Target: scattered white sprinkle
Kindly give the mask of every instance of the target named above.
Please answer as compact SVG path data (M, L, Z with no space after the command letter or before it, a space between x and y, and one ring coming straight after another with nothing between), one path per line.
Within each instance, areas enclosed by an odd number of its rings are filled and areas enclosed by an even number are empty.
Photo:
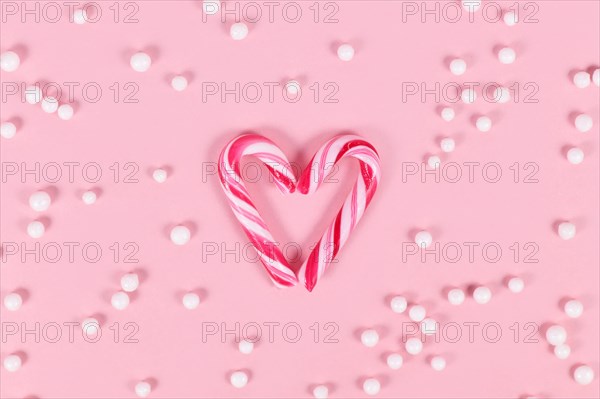
M410 307L409 312L409 317L412 321L416 322L420 322L424 320L426 316L426 310L423 306L419 305L414 305Z
M86 335L87 336L95 336L98 332L100 329L100 324L99 322L96 318L90 317L85 319L82 322L82 330Z
M441 117L443 120L448 122L453 120L455 117L455 110L450 107L443 107L440 113Z
M547 329L545 336L548 343L554 346L560 345L565 343L567 338L567 333L564 327L557 325L553 325Z
M473 298L477 304L486 304L490 301L492 297L492 293L491 291L488 287L482 286L478 286L480 287L475 288L473 292Z
M12 51L6 51L0 55L0 69L5 72L12 72L16 71L19 67L20 63L20 58L18 54Z
M405 348L407 352L408 353L412 355L416 355L420 353L422 351L423 347L423 343L420 339L416 338L413 337L408 339L405 344Z
M455 140L451 138L443 138L440 142L440 147L443 152L448 153L453 152L455 148Z
M582 149L575 147L568 149L567 155L567 159L570 163L575 165L578 164L582 163L584 159L584 153Z
M576 233L576 226L573 224L569 222L563 222L559 224L558 229L558 233L560 237L564 240L569 240L575 237Z
M0 136L6 139L11 139L16 135L17 129L15 124L11 122L4 122L0 124Z
M446 365L446 360L441 356L435 356L431 358L430 363L431 366L433 370L437 371L441 371L445 369Z
M576 87L581 88L586 88L590 86L591 82L591 77L589 73L585 71L580 71L576 73L575 73L573 77L573 82Z
M189 242L191 235L190 230L184 226L180 225L173 228L170 233L170 238L172 242L176 245L184 245Z
M586 114L579 114L575 119L575 126L578 131L583 132L587 132L592 129L593 125L593 122L592 117Z
M214 0L204 0L203 3L203 8L204 12L208 15L213 15L219 12L220 6L220 1Z
M436 334L438 327L438 323L433 319L429 318L425 318L421 323L421 332L426 335L431 335Z
M241 340L238 345L238 347L239 351L243 354L251 354L254 348L254 343L250 341L246 340Z
M490 118L486 116L481 116L477 118L476 122L476 126L479 131L484 132L488 132L491 130L492 126L492 122Z
M58 107L58 117L63 120L69 120L73 117L74 111L73 107L71 105L67 104L63 104Z
M337 52L338 58L343 61L349 61L353 59L355 52L354 48L349 44L343 44L338 47Z
M401 296L396 296L392 298L390 302L390 306L393 312L398 313L403 313L407 308L407 300L405 297Z
M135 392L138 397L146 398L151 393L152 387L151 389L151 384L145 381L141 381L136 384L135 388Z
M139 278L137 274L135 273L128 273L122 276L120 281L121 287L125 292L134 292L139 286Z
M441 164L441 159L436 155L430 155L427 161L429 168L434 169L438 169Z
M400 354L396 353L393 353L388 355L386 360L387 364L390 369L396 370L401 368L403 364L403 358Z
M159 168L153 171L153 178L156 182L160 183L164 183L166 180L168 176L167 171L163 169Z
M518 22L518 18L517 14L513 11L511 10L507 12L503 15L503 17L504 23L508 26L513 26L517 24Z
M466 71L467 67L466 61L462 59L458 58L454 58L456 59L451 60L449 66L451 73L457 76L463 75Z
M95 192L90 190L86 191L82 194L82 201L87 205L91 205L95 203L97 199L97 196Z
M42 93L41 89L37 86L33 85L35 86L30 86L26 87L25 92L25 98L26 102L33 105L39 103L42 99Z
M327 386L323 385L317 385L313 390L313 395L315 399L328 399L328 397L329 391Z
M430 246L433 240L432 235L427 231L423 230L418 232L415 236L415 243L421 248L426 248Z
M370 379L366 379L363 383L363 391L368 395L372 396L376 395L380 392L381 386L380 382L377 379L373 378L368 378Z
M241 22L237 22L239 23L234 23L230 28L230 36L235 40L242 40L246 38L249 32L248 26L245 23Z
M130 60L130 64L133 70L139 72L146 72L150 67L152 62L151 57L147 54L143 52L137 52L132 55Z
M509 47L505 47L501 49L500 49L498 53L498 57L499 61L503 64L511 64L515 61L516 57L516 53L515 53L514 49L513 49Z
M560 344L556 346L555 346L553 351L554 351L555 356L559 359L563 360L568 358L570 356L571 350L570 346L566 344Z
M372 347L376 346L379 341L379 335L376 330L370 329L363 331L361 335L361 341L364 346L368 347Z
M41 102L41 106L43 110L44 111L48 113L53 113L57 111L58 107L58 100L51 96L47 96L49 97L44 97Z
M236 388L242 388L247 385L249 377L248 376L246 372L242 371L236 371L231 374L230 379L231 384Z
M470 88L467 88L462 90L461 95L461 99L464 103L469 104L470 104L474 103L477 97L477 95L474 89Z
M291 80L286 83L285 87L288 94L296 96L300 91L301 89L299 82L295 80Z
M129 306L130 300L129 296L124 292L120 291L113 294L113 295L111 299L111 303L114 308L118 310L123 310Z
M459 288L454 288L448 291L448 293L447 298L448 296L448 301L453 305L459 305L463 303L465 299L465 294L463 290Z
M33 221L28 224L27 228L27 232L30 237L35 239L40 238L44 235L45 231L45 227L43 223L39 221Z
M190 292L185 294L182 299L183 306L187 309L190 310L196 309L199 305L201 300L199 296L195 293Z
M8 294L4 297L4 305L8 311L16 311L20 309L22 305L23 301L21 295L15 292Z
M505 87L499 86L494 89L494 101L496 101L499 103L505 103L509 102L511 98L509 89Z
M524 280L518 277L513 277L509 279L507 284L510 291L514 293L519 293L523 291L525 286Z
M14 372L18 371L21 367L22 363L22 359L18 355L14 354L6 356L3 362L4 368L9 372Z
M592 77L592 79L596 86L600 86L600 68L598 68L594 70Z
M87 14L85 10L83 9L78 9L74 11L73 18L74 23L80 25L86 23L87 19Z
M464 9L470 12L472 11L476 11L480 8L481 4L481 0L462 0L461 2Z
M37 191L30 195L29 200L29 204L31 208L35 211L40 212L46 211L50 207L51 203L51 197L47 192L43 191Z
M173 77L171 81L171 85L173 89L179 92L183 91L187 88L188 84L188 83L187 79L183 76L180 75Z
M583 304L579 301L574 299L570 299L572 300L567 301L564 306L564 310L565 314L571 318L579 318L582 314L584 309Z
M592 368L586 365L579 365L574 371L573 377L578 384L583 385L589 385L594 379L594 372Z

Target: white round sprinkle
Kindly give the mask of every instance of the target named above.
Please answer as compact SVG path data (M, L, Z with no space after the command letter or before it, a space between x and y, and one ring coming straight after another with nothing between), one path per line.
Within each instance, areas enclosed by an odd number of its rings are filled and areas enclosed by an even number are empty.
M470 88L467 88L462 90L461 95L461 99L464 103L469 104L470 104L474 103L477 97L477 95L474 89Z
M349 61L353 59L355 52L354 48L349 44L343 44L338 47L337 52L338 58L343 61Z
M443 152L448 153L453 152L455 148L455 140L451 138L445 138L440 141L440 147Z
M524 280L518 277L513 277L509 279L507 284L510 291L514 293L519 293L523 291L525 286Z
M203 9L205 13L209 15L213 15L219 12L220 6L220 1L214 0L204 0L203 3Z
M499 61L503 64L511 64L515 61L516 57L516 53L515 53L514 49L513 49L509 47L505 47L501 49L500 49L498 53L498 57Z
M73 117L74 111L73 107L71 105L67 104L63 104L58 107L58 117L63 120L69 120Z
M0 54L0 70L7 72L13 72L17 70L20 64L20 58L18 54L12 51L8 51Z
M136 290L139 286L139 278L137 274L135 273L129 273L122 276L120 282L123 291L128 292L132 292Z
M152 389L150 383L149 383L145 381L141 381L136 384L135 388L135 392L138 397L146 398L151 392Z
M17 129L15 124L11 122L4 122L0 124L0 136L1 136L6 139L11 139L16 135Z
M4 364L4 368L9 372L14 372L18 371L21 367L22 363L20 356L16 355L12 354L14 355L9 355L5 357L3 364Z
M567 156L567 158L570 163L575 165L578 164L582 163L584 159L584 153L582 149L575 147L568 149Z
M296 96L300 91L301 89L299 82L295 80L291 80L286 83L285 87L288 94Z
M582 365L577 367L574 371L573 377L578 384L583 385L589 385L594 379L594 372L592 368L586 365Z
M46 211L50 207L51 203L51 198L49 194L44 191L37 191L32 194L29 198L29 204L31 208L35 211L40 212Z
M517 24L518 22L518 17L516 13L514 11L510 10L504 14L503 19L506 25L509 26L513 26Z
M478 286L473 292L473 299L479 304L486 304L490 301L492 297L492 293L490 289L488 287L482 286Z
M415 236L415 243L421 248L426 248L430 246L432 242L432 236L428 231L422 230L424 231L419 231Z
M86 338L88 336L92 336L92 337L96 335L100 329L100 324L98 320L92 317L88 318L87 318L82 321L82 331L86 334Z
M566 344L561 344L554 347L554 353L557 358L562 360L566 359L570 356L571 350L570 346Z
M476 11L480 8L481 4L481 0L462 0L461 2L464 9L470 12L472 11Z
M476 122L476 126L479 131L484 132L488 132L491 130L492 126L492 122L490 118L486 116L481 116L477 118Z
M173 243L177 245L184 245L189 242L191 236L191 232L190 231L187 227L179 225L173 228L170 233L170 238Z
M87 14L85 10L83 9L78 9L74 11L73 18L74 23L80 25L86 23L87 19Z
M398 313L402 313L406 310L407 306L407 299L404 297L400 296L396 296L392 298L390 302L390 306L393 312Z
M394 370L400 369L402 367L403 363L403 358L400 354L396 353L393 353L388 355L386 360L387 362L388 367Z
M427 161L429 168L434 169L440 168L439 167L441 163L441 159L436 155L430 155Z
M546 338L549 344L555 346L560 345L565 343L567 338L567 333L563 326L557 325L553 325L547 329L546 334Z
M510 90L508 88L499 86L494 89L494 94L493 92L494 100L495 101L499 103L505 103L509 102L511 98L510 94Z
M465 295L464 291L459 288L454 288L449 291L447 296L450 303L450 304L455 305L459 305L463 303L465 299Z
M569 222L563 222L559 224L558 229L558 233L560 237L564 240L569 240L575 237L576 233L576 229L575 225Z
M466 72L467 66L466 62L463 59L457 58L455 59L454 59L450 62L449 66L451 73L458 76L462 75Z
M414 305L410 307L409 312L409 317L412 321L416 322L420 322L424 320L426 316L426 310L423 306L419 305Z
M48 113L53 113L57 111L58 107L58 101L55 97L47 96L49 97L44 97L41 102L41 106L43 110L44 111Z
M248 381L248 376L245 372L241 371L237 371L233 373L232 373L230 377L230 381L232 385L236 388L242 388L247 385Z
M443 120L448 122L453 120L455 117L455 112L452 108L448 107L443 107L440 114Z
M575 128L581 132L587 132L592 129L593 125L593 122L592 117L586 114L579 114L575 119Z
M166 180L168 176L167 171L159 168L160 169L155 169L153 172L153 178L156 182L160 183L164 183Z
M239 351L243 354L249 354L253 351L254 347L254 346L253 342L246 340L241 340L238 345L238 347Z
M42 93L41 89L37 86L28 86L25 90L25 98L26 102L33 105L39 103L42 99Z
M244 23L243 22L239 22L233 24L230 29L230 36L235 40L242 40L246 38L249 32L248 26Z
M428 335L432 335L436 333L437 332L438 324L434 319L429 318L425 318L421 323L421 330L423 334Z
M171 85L173 89L180 92L186 89L188 85L188 83L187 79L183 76L174 76L171 82Z
M121 292L117 292L112 296L111 301L111 303L114 308L118 310L123 310L129 306L130 300L129 296L124 292L119 291Z
M191 310L195 309L199 306L200 302L200 297L195 293L187 293L183 296L182 301L183 305L186 309Z
M408 353L412 355L416 355L420 353L421 352L423 348L423 344L421 340L413 337L408 339L405 344L405 348L407 352Z
M600 86L600 68L596 68L598 69L595 69L592 75L592 79L596 86Z
M363 386L363 391L368 395L372 396L376 395L380 392L381 386L380 382L377 379L373 378L369 378L364 381Z
M35 239L40 238L44 235L45 231L45 227L43 223L39 221L33 221L28 224L27 228L27 232L30 237Z
M576 87L581 88L588 88L591 83L591 77L589 73L585 71L580 71L576 73L575 73L573 77L573 82Z
M16 311L20 309L22 305L23 301L22 296L17 293L9 293L11 294L7 294L4 298L4 305L8 311Z
M431 358L430 363L431 367L436 371L441 371L445 369L446 365L446 361L443 357L439 356L435 356Z
M82 201L87 205L91 205L95 203L97 199L97 196L95 192L93 191L87 191L82 194Z
M564 310L565 314L571 318L579 318L582 314L584 309L583 304L579 301L574 299L570 299L572 300L567 301L564 306Z
M150 67L152 62L151 57L147 54L143 52L137 52L131 56L130 63L133 70L139 72L143 72L147 71Z
M361 341L364 346L368 347L372 347L376 346L379 341L379 335L376 331L372 329L368 329L368 330L363 331L361 335Z
M320 386L316 386L313 390L313 395L315 399L327 399L328 397L329 391L327 386L323 385L318 385Z

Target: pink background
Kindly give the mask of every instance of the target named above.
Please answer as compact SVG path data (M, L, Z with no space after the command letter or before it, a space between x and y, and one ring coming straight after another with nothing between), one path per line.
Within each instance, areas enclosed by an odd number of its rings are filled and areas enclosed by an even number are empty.
M59 23L22 23L14 15L1 25L1 50L21 50L22 63L17 72L1 74L4 82L97 82L104 91L98 103L85 102L79 89L75 92L76 114L68 123L12 96L2 103L2 120L18 119L19 131L13 140L0 139L2 163L98 162L104 174L99 183L89 184L78 173L72 183L65 177L55 185L11 176L1 189L1 242L34 243L26 234L27 223L38 216L26 203L31 192L51 186L56 190L53 205L43 215L51 222L41 242L98 242L104 252L100 263L86 263L77 251L75 263L22 261L13 255L1 267L1 296L20 288L29 294L18 312L1 311L2 323L77 322L93 314L100 315L105 336L96 344L64 339L55 344L11 336L2 344L1 357L22 350L27 359L18 373L1 370L1 397L90 398L133 398L135 381L151 378L155 384L151 397L309 397L314 384L329 383L332 397L362 397L362 378L376 376L383 382L380 397L599 397L599 349L598 88L577 89L570 81L569 72L600 64L599 3L594 1L539 1L538 22L513 26L481 20L469 23L465 14L459 23L422 21L414 15L403 23L401 1L339 1L338 24L313 23L310 3L302 3L303 17L298 24L287 23L279 14L251 25L248 39L235 43L217 14L203 23L200 1L141 1L136 24L113 23L110 3L102 3L103 17L97 24L71 25L66 15ZM276 290L258 264L214 255L203 262L203 242L223 243L230 249L247 241L227 205L215 174L203 181L203 163L216 161L220 150L229 139L249 128L273 138L292 159L304 165L323 141L340 131L351 130L366 137L379 149L384 177L372 205L335 263L311 294L303 288ZM251 187L259 206L280 242L299 242L306 250L336 212L353 179L350 163L338 174L341 184L326 184L314 198L284 197L265 178ZM481 99L472 105L456 104L457 118L447 124L436 113L443 100L411 98L402 102L402 83L493 82L538 84L537 103L492 104ZM391 294L402 294L427 308L428 314L442 323L480 322L472 343L465 327L460 342L427 342L420 356L406 355L403 368L394 372L385 365L385 354L402 349L402 324L409 321L407 314L394 314L386 303ZM504 175L496 185L482 180L480 167L474 183L422 182L415 175L402 182L402 162L421 162L428 153L439 152L437 139L445 134L458 140L456 151L442 158L445 162L498 162ZM485 262L479 250L472 264L464 255L458 263L401 257L402 242L409 242L414 229L430 229L436 243L497 242L504 252L499 263ZM202 101L202 82L284 82L292 77L303 82L302 101L289 104L279 96L272 102ZM250 356L239 353L233 336L202 339L202 323L234 324L280 322L272 344L264 336ZM525 343L525 323L565 325L572 350L569 360L557 360L540 332L532 336L539 343ZM455 308L443 297L446 287L487 284L495 295L487 306L469 300ZM110 307L110 296L119 289L119 277L132 269L145 276L129 307L121 312ZM139 244L138 265L114 261L109 247L113 242ZM137 322L139 343L112 342L112 323ZM311 101L309 85L336 82L338 104ZM113 102L112 83L138 82L137 104ZM179 248L168 240L169 227L184 222L195 226L190 244ZM138 183L113 182L110 164L139 164ZM509 246L537 242L539 263L515 262ZM144 74L132 71L128 56L144 48L154 56L151 69ZM570 369L581 362L592 366L597 378L589 386L575 384ZM558 304L565 297L579 298L586 308L581 319L568 319ZM596 126L588 134L576 131L569 116L575 111L591 114ZM500 65L492 49L501 44L515 47L518 61L511 65ZM571 241L560 240L553 226L562 219L575 222L578 235ZM454 77L443 61L450 56L464 56L469 65L466 75ZM364 348L357 335L364 328L378 328L382 338L376 348ZM301 325L303 336L297 344L284 341L280 327L289 321ZM587 152L584 163L574 166L565 161L564 146L579 145ZM175 92L169 85L170 75L187 71L193 76L187 91ZM181 294L189 290L200 290L203 303L193 312L182 307ZM240 368L252 373L248 385L240 391L229 384L228 374ZM354 44L357 56L349 63L339 61L334 44L345 41ZM496 321L503 331L499 343L484 341L481 325ZM495 122L487 135L475 130L471 117L487 112ZM526 289L513 295L501 282L512 273L525 278ZM426 359L433 354L443 354L449 363L443 372L432 371ZM92 187L102 191L97 203L88 207L80 201L81 192ZM172 173L162 186L151 180L152 169L167 165ZM523 184L526 162L538 164L537 183ZM337 343L323 343L326 322L338 324ZM521 180L515 184L510 165L520 163ZM510 326L520 322L520 341L515 344ZM309 327L320 322L321 336L317 344Z

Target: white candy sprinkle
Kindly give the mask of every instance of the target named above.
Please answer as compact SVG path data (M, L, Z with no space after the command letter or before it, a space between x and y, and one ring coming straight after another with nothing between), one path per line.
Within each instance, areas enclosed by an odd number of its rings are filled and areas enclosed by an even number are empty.
M511 98L509 89L508 88L499 86L494 89L494 94L493 92L494 100L495 101L499 103L505 103L509 102Z
M44 235L45 231L45 227L43 223L39 221L33 221L28 224L27 228L27 232L30 237L35 239L40 238Z
M315 399L326 399L328 398L329 390L327 386L323 385L317 385L313 390L313 395Z
M153 175L152 175L154 180L159 183L164 183L166 180L168 176L167 171L163 169L159 168L153 171Z
M492 126L492 122L490 118L486 116L481 116L477 118L476 122L476 126L479 131L484 132L488 132L491 130Z
M436 155L430 155L428 158L427 162L429 167L432 169L438 169L441 164L441 159Z
M20 63L20 58L18 54L12 51L8 51L0 54L0 70L7 72L12 72L16 71L19 67Z
M580 71L576 73L575 73L573 77L573 82L576 87L581 88L586 88L590 86L591 82L591 77L589 73L585 71Z
M470 12L472 12L476 11L480 8L481 4L481 0L462 0L461 3L464 9Z
M204 12L208 15L213 15L219 12L220 6L220 1L214 0L204 0L203 3L203 8Z
M124 292L119 291L114 294L113 295L111 299L111 303L114 308L118 310L123 310L129 306L130 300L129 296Z
M432 236L428 231L422 230L424 231L419 231L415 236L415 243L421 248L426 248L430 246L432 242Z
M414 305L410 307L409 312L409 317L412 321L416 322L420 322L424 320L426 316L426 310L423 306L419 305Z
M368 395L372 396L377 395L380 391L381 385L379 381L377 379L373 378L369 378L364 381L363 386L363 391Z
M393 353L388 355L386 360L387 364L390 369L396 370L401 368L403 364L403 358L400 354L396 353Z
M576 233L576 226L573 224L569 222L563 222L559 224L558 229L558 233L560 237L564 240L569 240L575 237Z
M73 117L74 113L74 110L72 106L68 104L63 104L58 107L58 111L57 113L59 118L63 120L69 120Z
M503 17L504 23L508 26L513 26L517 24L518 22L518 17L516 13L514 11L510 10L511 11L506 12Z
M189 293L185 294L182 299L183 306L187 309L190 310L196 309L199 305L201 301L199 296L195 293Z
M473 292L473 298L477 304L486 304L490 301L492 297L492 293L490 289L488 287L482 286L478 286Z
M462 75L466 72L467 66L466 62L462 59L458 58L454 58L450 63L449 66L451 73L458 76Z
M191 233L189 229L184 226L180 225L173 228L170 233L170 238L172 242L176 245L184 245L189 242L191 237Z
M592 129L593 125L593 122L592 117L586 114L579 114L575 119L575 126L578 131L583 132L587 132Z
M421 332L426 335L432 335L436 333L438 328L438 323L433 319L429 318L425 318L421 323Z
M579 318L582 314L584 309L583 304L579 301L574 299L570 299L572 300L567 301L564 306L564 311L567 316L571 318Z
M337 52L338 58L343 61L349 61L353 59L355 52L354 48L349 44L343 44L338 47Z
M600 86L600 68L598 68L594 70L592 77L592 79L596 86Z
M508 281L507 285L510 291L514 293L519 293L523 291L525 286L524 280L518 277L513 277L508 280Z
M566 359L570 356L571 350L570 346L566 344L561 344L554 347L554 353L557 358L562 360Z
M443 152L448 153L453 152L455 148L455 140L451 138L443 138L440 142L440 147Z
M244 371L237 371L233 373L232 373L230 377L230 381L232 385L236 388L242 388L247 385L249 377L248 376Z
M582 149L575 147L568 149L567 155L567 159L570 163L575 165L578 164L582 163L584 159L584 153Z
M450 290L449 291L447 297L448 297L448 301L453 305L459 305L463 303L465 299L465 295L464 291L459 288L454 288Z
M238 347L239 351L243 354L251 354L254 348L254 343L250 341L246 340L241 340L238 345Z
M82 321L82 330L85 335L86 333L86 337L91 336L96 336L96 335L100 329L100 324L98 320L96 318L90 317L91 318L87 318Z
M464 103L469 104L470 104L474 103L477 97L477 95L474 89L470 88L467 88L462 90L461 95L461 99Z
M150 56L143 52L137 52L131 56L130 60L130 64L133 70L139 72L146 72L151 66L152 61Z
M43 110L44 111L48 113L53 113L57 111L58 107L58 101L55 97L47 96L49 97L44 97L41 102L41 106Z
M23 301L21 295L15 292L8 294L4 297L4 305L8 311L16 311L20 309L22 305Z
M90 190L89 191L85 191L82 195L82 201L87 205L91 205L95 203L97 199L97 196L95 192Z
M171 83L172 88L177 91L180 92L186 89L188 85L188 83L187 79L183 76L179 75L172 78Z
M20 357L20 356L13 354L14 355L10 355L6 356L3 362L4 368L9 372L14 372L18 371L21 367L22 365L22 361Z
M396 296L392 298L390 302L390 306L393 312L398 313L402 313L406 310L407 306L407 299L404 297L400 296Z
M412 355L416 355L420 353L422 351L423 347L423 343L420 339L416 338L413 337L408 339L405 344L405 348L407 352L408 353Z
M41 89L37 86L28 86L25 90L25 98L26 102L33 105L39 103L42 99L42 93Z
M135 392L138 397L146 398L151 393L152 387L151 389L151 384L145 381L141 381L136 384L135 388Z
M455 117L455 110L449 107L443 107L440 114L443 120L448 122L453 120Z
M298 94L299 93L301 89L300 84L297 80L291 80L287 82L285 86L287 93L294 96Z
M4 122L0 124L0 136L6 139L12 139L16 134L17 130L16 125L11 122Z
M73 20L75 24L79 24L80 25L86 23L87 19L87 14L85 10L83 9L78 9L74 11L73 16Z
M376 346L379 341L379 335L376 330L370 329L363 331L361 335L361 341L364 346L368 347L372 347Z
M589 385L594 379L594 372L592 368L586 365L582 365L577 367L574 371L573 377L578 384L583 385Z
M446 360L441 356L435 356L431 358L430 363L431 367L436 371L441 371L445 369L446 365Z
M125 292L132 292L136 290L139 286L139 278L137 274L135 273L128 273L122 276L120 281L121 287Z
M29 204L31 208L35 211L40 212L46 211L50 207L51 203L51 197L47 192L43 191L35 191L29 198Z
M248 26L244 23L243 22L239 22L233 24L230 29L230 36L235 40L242 40L246 38L249 32Z
M554 346L560 345L565 343L567 338L567 333L563 326L557 325L553 325L547 329L545 336L548 343Z
M514 49L513 49L509 47L505 47L501 49L500 49L498 53L498 57L499 61L503 64L511 64L515 61L516 57L516 53L515 53Z

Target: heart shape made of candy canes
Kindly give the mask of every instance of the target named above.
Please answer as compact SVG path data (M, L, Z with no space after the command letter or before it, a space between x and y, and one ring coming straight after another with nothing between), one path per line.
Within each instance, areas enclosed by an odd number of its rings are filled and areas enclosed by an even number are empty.
M345 243L363 215L377 188L381 173L379 156L374 147L364 139L356 135L344 134L335 137L326 142L315 154L298 180L291 169L288 159L278 146L270 140L258 134L245 134L235 138L227 144L220 154L218 168L221 184L234 214L256 250L263 265L275 285L281 287L295 286L300 281L279 248L268 227L251 200L240 173L240 162L243 156L254 156L264 163L273 178L276 185L282 193L290 194L297 190L306 195L314 193L327 177L326 170L333 170L333 166L343 158L352 157L359 161L360 169L356 182L333 221L323 234L298 273L308 290L312 291L319 279Z

